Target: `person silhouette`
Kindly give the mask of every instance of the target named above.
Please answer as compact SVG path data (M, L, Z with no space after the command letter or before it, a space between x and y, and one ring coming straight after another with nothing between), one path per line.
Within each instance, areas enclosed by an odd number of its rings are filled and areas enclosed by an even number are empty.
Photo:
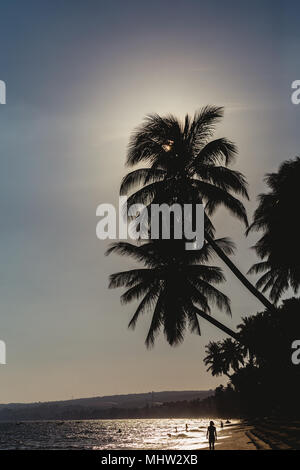
M222 429L224 425L222 420L221 419L220 426Z
M209 442L209 450L214 450L215 439L216 441L217 439L217 435L216 428L213 421L210 421L210 425L208 426L207 431L206 438L208 438Z
M188 424L185 425L186 431L187 433L188 431Z

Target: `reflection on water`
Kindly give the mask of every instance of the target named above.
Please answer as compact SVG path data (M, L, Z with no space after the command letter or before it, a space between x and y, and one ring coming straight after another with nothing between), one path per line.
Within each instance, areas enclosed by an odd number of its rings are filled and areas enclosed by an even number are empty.
M140 419L138 420L99 420L67 421L42 421L15 423L0 423L0 449L182 449L186 450L197 449L206 446L206 430L209 419ZM217 431L219 431L220 420L216 419ZM188 432L184 429L187 422Z

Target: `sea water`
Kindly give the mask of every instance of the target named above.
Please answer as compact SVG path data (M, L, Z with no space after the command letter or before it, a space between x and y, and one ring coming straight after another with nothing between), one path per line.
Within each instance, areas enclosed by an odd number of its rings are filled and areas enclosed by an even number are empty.
M0 449L110 449L124 449L178 449L187 450L200 449L207 446L206 431L210 419L128 419L126 420L92 420L70 421L27 421L15 423L11 422L0 422ZM220 419L214 419L218 431L220 431ZM226 429L218 437L226 439ZM188 431L186 432L185 424L188 424Z

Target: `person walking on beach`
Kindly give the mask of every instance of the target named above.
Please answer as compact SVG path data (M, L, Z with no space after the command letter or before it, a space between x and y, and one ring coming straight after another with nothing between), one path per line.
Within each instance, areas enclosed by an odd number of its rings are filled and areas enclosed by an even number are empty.
M216 441L217 439L217 435L216 428L213 421L210 421L210 425L208 426L207 431L206 438L208 438L209 442L209 450L214 450L215 439Z

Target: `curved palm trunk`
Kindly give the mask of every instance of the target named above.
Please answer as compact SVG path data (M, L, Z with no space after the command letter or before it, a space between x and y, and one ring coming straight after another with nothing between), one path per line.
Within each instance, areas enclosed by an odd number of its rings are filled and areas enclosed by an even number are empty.
M217 320L208 314L200 310L195 307L195 313L212 324L219 329L231 337L242 345L247 347L249 352L250 356L253 360L254 350L253 345L250 345L243 341L242 341L237 332L234 331L227 327ZM228 374L225 374L230 378L232 377Z
M215 242L213 238L205 231L205 239L212 247L217 254L227 266L235 275L246 288L269 310L274 310L275 308L273 304L257 289L251 284L248 280L235 265L227 256L219 246Z
M240 339L238 333L234 331L227 327L217 320L208 314L199 309L195 308L195 312L202 318L206 320L230 336L234 339L242 344Z

